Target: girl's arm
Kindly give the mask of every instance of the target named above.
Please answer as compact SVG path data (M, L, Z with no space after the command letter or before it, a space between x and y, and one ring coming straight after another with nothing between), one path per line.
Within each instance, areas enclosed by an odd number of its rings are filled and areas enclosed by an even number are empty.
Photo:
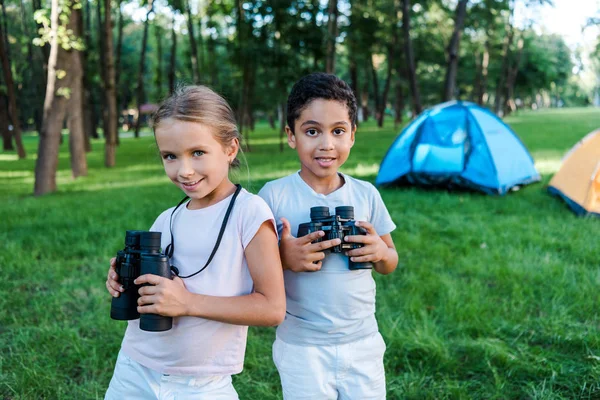
M276 234L271 221L265 221L261 226L245 250L249 271L254 283L254 292L248 295L229 297L211 296L192 293L187 290L182 280L177 277L171 280L152 275L144 275L135 280L136 284L149 283L154 286L141 287L138 311L142 313L154 313L166 316L194 316L227 323L242 325L267 326L274 326L281 323L285 315L285 294L283 282L283 275Z

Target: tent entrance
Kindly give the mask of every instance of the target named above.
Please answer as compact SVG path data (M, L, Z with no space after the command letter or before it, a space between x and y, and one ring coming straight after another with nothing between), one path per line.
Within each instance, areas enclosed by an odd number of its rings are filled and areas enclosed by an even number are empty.
M467 114L463 109L455 112L433 115L422 124L412 158L412 170L416 173L424 173L438 175L452 175L460 173L464 170L466 154L469 148L469 136L467 132Z

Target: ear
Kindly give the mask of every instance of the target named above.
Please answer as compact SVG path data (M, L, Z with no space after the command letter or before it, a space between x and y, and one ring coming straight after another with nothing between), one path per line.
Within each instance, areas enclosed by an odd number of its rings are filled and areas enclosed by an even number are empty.
M240 146L240 144L238 138L233 138L230 143L228 147L224 150L226 154L230 160L230 163L234 160L238 153Z
M288 146L289 144L290 148L295 149L296 147L296 139L295 135L292 131L289 126L286 125L285 129L287 136L288 142Z
M354 145L355 141L355 134L357 129L357 125L355 123L352 128L351 135L351 148Z

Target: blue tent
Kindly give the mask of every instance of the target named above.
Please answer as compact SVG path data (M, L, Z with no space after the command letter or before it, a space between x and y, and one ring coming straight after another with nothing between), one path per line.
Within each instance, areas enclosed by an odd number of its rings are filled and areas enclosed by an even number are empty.
M512 188L540 180L540 176L535 168L533 159L516 134L503 122L488 110L473 103L457 101L453 101L438 105L425 111L402 131L389 149L381 164L376 181L376 185L393 185L412 184L451 187L460 187L482 191L489 194L504 194Z

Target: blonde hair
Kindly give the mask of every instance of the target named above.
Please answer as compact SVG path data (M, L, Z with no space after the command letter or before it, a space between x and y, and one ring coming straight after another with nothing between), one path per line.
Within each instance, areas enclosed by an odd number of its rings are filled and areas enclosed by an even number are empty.
M164 100L152 117L152 123L153 131L164 120L170 118L182 121L191 122L196 122L213 128L213 135L217 141L219 141L224 148L230 145L233 139L237 139L240 144L240 152L242 138L238 130L234 114L230 106L224 98L206 86L197 85L199 86L184 86L177 88L171 96ZM240 161L237 157L230 164L231 167L240 167Z

